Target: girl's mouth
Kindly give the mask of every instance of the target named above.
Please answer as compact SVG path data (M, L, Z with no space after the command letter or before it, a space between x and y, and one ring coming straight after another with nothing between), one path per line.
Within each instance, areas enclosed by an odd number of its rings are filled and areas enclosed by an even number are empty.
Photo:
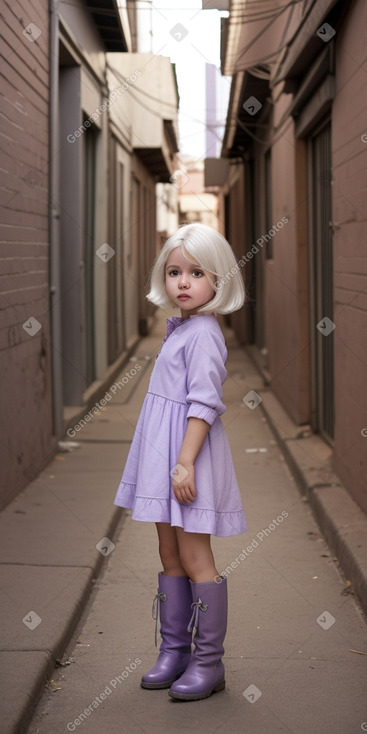
M182 294L178 296L178 299L182 300L186 300L190 298L190 296L186 294Z

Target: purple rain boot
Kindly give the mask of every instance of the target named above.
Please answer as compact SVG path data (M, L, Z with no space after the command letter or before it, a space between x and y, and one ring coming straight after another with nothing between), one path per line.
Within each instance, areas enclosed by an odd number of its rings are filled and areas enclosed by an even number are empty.
M225 670L221 659L224 653L223 643L227 626L227 579L223 577L221 583L209 582L195 583L190 581L193 599L198 599L192 605L194 610L188 629L194 625L193 632L195 636L195 648L188 666L182 676L172 684L169 694L174 699L189 700L195 700L207 698L214 692L220 691L225 688Z
M191 654L191 635L187 628L190 617L192 600L190 582L188 577L167 576L160 572L158 576L158 592L154 599L152 612L152 616L156 620L155 635L155 643L157 647L157 628L159 611L161 626L160 630L162 641L159 654L155 665L141 678L141 687L151 689L169 688L174 681L184 672L190 660Z

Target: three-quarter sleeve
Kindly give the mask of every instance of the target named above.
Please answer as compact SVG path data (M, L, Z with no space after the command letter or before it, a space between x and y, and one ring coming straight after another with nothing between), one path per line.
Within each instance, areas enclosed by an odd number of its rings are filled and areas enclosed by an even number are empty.
M227 357L227 350L222 336L209 329L203 329L189 340L185 347L185 355L187 382L187 396L186 401L189 405L187 417L197 417L212 425L217 416L223 414L226 408L221 399L223 394L222 385L227 375L225 364Z

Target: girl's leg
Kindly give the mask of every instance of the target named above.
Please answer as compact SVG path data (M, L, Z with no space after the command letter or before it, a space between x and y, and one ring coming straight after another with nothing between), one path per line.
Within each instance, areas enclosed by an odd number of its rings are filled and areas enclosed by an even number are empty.
M186 571L181 564L179 550L176 533L176 528L172 527L169 523L156 522L156 526L159 540L159 552L164 571L164 575L171 576L187 576Z
M193 610L188 629L193 631L195 644L190 661L184 673L172 684L169 694L172 698L184 700L197 700L209 697L214 692L225 689L225 672L222 660L224 652L223 642L225 637L227 625L227 581L224 577L218 582L219 575L216 568L210 545L210 535L184 532L181 528L176 528L181 562L189 576L193 602L190 608Z
M210 543L210 535L203 533L194 533L186 532L181 528L175 527L180 562L186 573L193 582L213 582L218 575Z
M141 687L150 689L169 688L177 677L181 675L189 664L191 653L191 635L187 628L190 620L192 599L190 581L180 561L177 541L175 530L168 523L156 523L159 540L159 551L164 571L158 574L158 592L155 598L156 604L155 618L156 622L156 633L159 618L161 623L160 630L162 640L157 662L141 679Z

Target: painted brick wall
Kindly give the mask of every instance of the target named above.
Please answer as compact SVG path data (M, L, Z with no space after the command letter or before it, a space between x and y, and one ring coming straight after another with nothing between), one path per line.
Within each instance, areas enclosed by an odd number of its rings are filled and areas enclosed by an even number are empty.
M1 465L0 508L9 502L43 467L52 451L52 421L49 302L48 150L49 96L49 17L47 0L14 0L2 3L3 38L0 63L0 81L2 104L1 143L2 208L0 238L0 288L1 298L0 321L1 424L0 461Z

